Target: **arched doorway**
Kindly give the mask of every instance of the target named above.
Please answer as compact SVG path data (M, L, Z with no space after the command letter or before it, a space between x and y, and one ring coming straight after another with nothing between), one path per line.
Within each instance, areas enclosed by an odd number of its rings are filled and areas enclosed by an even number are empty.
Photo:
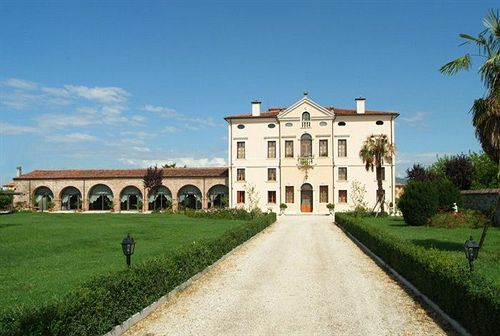
M171 208L172 204L172 196L171 192L166 186L160 186L150 191L148 201L148 210L159 210Z
M312 186L308 183L306 183L302 185L301 190L301 212L312 212L313 210L313 190Z
M74 210L81 209L81 197L82 197L80 192L77 188L72 186L69 186L64 188L61 192L61 210Z
M111 210L113 203L113 194L111 190L108 186L102 184L98 184L91 188L89 194L89 210Z
M120 198L120 210L125 211L131 211L142 210L142 194L140 190L136 187L132 186L128 186L121 191Z
M34 192L34 198L33 202L35 207L38 207L38 210L42 211L46 211L47 210L53 206L52 204L54 197L52 192L48 187L42 186L37 188L36 188Z
M186 185L181 188L178 193L178 197L179 203L182 208L199 209L203 208L201 203L202 197L201 191L196 186L192 185Z
M212 187L211 187L208 192L208 208L216 207L221 208L222 208L228 205L228 199L227 201L228 191L228 187L224 185L216 185Z

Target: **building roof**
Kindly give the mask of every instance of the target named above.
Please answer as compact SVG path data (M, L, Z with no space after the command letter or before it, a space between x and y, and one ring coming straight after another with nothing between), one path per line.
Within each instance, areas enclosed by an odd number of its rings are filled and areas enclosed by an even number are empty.
M333 112L337 115L387 115L398 116L400 113L386 111L366 110L364 114L357 114L356 109L345 109L333 107L326 107L324 108ZM236 119L246 119L251 118L249 119L268 118L276 118L278 114L282 111L286 110L286 108L271 108L264 112L261 112L259 116L254 116L250 113L246 114L242 114L225 117L225 120Z
M2 186L8 188L12 188L16 186L14 181L13 181L6 183Z
M80 179L115 178L143 178L147 170L148 169L102 169L80 170L73 169L71 170L35 170L14 179L15 180L58 179ZM163 169L164 177L219 177L224 177L228 176L228 168L224 167L214 167L212 168L173 168Z

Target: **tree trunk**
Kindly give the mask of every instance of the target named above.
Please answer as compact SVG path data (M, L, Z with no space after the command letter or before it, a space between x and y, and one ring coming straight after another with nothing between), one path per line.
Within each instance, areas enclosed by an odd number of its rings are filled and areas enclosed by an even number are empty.
M383 189L381 175L381 166L378 166L376 170L376 175L378 188L377 193L377 201L380 202L380 211L383 215L384 211L385 213L384 204Z

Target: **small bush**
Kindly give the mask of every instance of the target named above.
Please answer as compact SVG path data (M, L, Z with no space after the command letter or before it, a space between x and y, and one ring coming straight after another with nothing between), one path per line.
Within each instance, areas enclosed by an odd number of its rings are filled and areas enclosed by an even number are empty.
M500 328L500 299L496 285L477 273L470 273L466 268L465 264L458 264L451 258L436 250L417 246L378 228L366 225L362 219L355 218L347 214L337 213L335 220L337 224L353 235L374 253L381 258L437 304L452 317L458 321L473 335L497 335Z
M399 200L398 207L402 211L405 222L410 225L415 226L419 226L427 224L427 221L438 211L438 197L433 186L433 182L427 181L410 181L405 187L405 191Z
M0 194L0 209L8 209L12 204L12 200L13 196L12 195L8 195Z
M451 212L441 212L433 216L429 221L429 226L436 227L452 228L461 227L479 228L484 226L488 222L488 218L483 214L476 210L472 210L464 209L457 213Z
M460 191L450 180L446 179L439 179L431 182L432 186L435 190L438 196L438 210L446 211L451 209L455 202L460 208L463 204L463 200Z

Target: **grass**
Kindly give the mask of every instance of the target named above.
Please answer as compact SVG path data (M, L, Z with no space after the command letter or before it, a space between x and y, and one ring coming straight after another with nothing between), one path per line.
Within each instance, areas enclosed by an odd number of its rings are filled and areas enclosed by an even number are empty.
M94 276L126 268L121 248L121 241L129 232L136 242L136 249L132 259L132 265L159 255L165 254L193 241L217 236L234 226L243 225L244 221L224 220L198 219L177 215L153 214L149 215L115 214L62 214L40 213L18 213L0 216L0 308L26 303L37 303L61 296L71 289Z
M362 220L368 225L375 226L386 231L390 234L403 239L411 243L428 249L433 248L438 250L442 253L450 256L460 263L468 264L465 256L463 244L471 235L478 243L483 229L459 228L454 228L418 227L406 225L403 219L398 217L384 217L380 218L368 217ZM479 253L478 259L474 263L475 271L494 281L496 285L500 288L500 228L494 227L489 227L485 242Z

